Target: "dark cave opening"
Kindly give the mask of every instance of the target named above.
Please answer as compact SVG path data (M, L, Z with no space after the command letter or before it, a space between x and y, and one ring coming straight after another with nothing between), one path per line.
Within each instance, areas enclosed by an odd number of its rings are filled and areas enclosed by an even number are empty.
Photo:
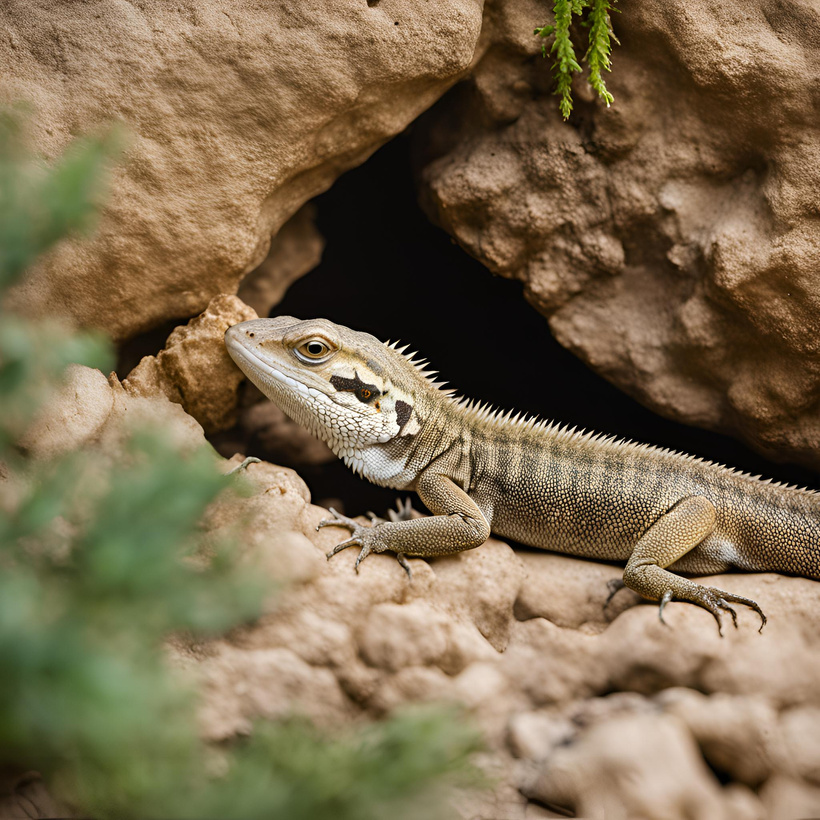
M293 284L273 314L305 318L323 317L385 339L408 341L461 394L583 428L684 451L744 470L802 486L816 484L816 475L809 469L771 462L732 438L665 419L647 409L596 374L552 337L546 319L525 301L520 283L494 276L428 220L417 203L412 169L410 133L404 133L381 148L363 165L343 175L331 189L316 199L318 225L327 242L322 261L314 270ZM349 514L382 510L403 494L376 487L348 472L341 461L300 471L315 499L341 498Z

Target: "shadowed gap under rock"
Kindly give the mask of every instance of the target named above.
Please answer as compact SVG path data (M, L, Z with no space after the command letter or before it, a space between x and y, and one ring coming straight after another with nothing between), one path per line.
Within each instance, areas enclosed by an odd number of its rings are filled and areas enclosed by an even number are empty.
M801 467L772 463L732 438L660 418L590 370L551 336L546 319L525 301L520 284L494 275L459 248L445 232L430 223L417 204L411 161L410 137L406 132L387 144L360 167L343 175L329 191L316 199L318 227L328 242L320 265L292 285L272 315L291 315L303 319L321 317L388 339L408 342L461 394L584 428L684 451L791 483L817 485L816 475ZM352 474L341 462L300 470L316 499L341 498L350 514L391 506L395 497L406 495L374 486Z

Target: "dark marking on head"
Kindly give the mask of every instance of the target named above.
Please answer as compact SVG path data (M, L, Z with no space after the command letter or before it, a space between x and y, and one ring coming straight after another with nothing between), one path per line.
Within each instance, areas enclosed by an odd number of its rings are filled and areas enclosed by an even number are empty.
M413 408L411 405L403 401L397 399L396 404L396 410L397 422L401 430L407 423L410 419Z
M356 373L354 378L350 379L337 376L332 376L329 381L338 391L353 392L360 401L364 403L369 403L373 400L381 396L382 394L375 385L364 383Z
M372 359L367 361L367 365L370 369L373 372L377 375L382 376L384 371L383 367L379 363Z

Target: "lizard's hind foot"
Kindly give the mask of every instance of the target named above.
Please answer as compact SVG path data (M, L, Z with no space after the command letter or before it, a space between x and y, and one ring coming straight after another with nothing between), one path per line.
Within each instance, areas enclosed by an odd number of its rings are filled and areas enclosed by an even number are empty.
M720 636L723 637L722 620L722 615L727 612L732 619L733 627L738 628L737 611L729 604L734 603L742 604L756 611L762 620L758 631L761 632L767 622L767 618L762 609L754 600L718 589L718 588L695 585L696 588L683 597L674 594L672 590L667 590L661 598L659 609L659 618L664 624L663 611L667 603L672 600L681 600L696 604L709 611L714 617L717 623Z

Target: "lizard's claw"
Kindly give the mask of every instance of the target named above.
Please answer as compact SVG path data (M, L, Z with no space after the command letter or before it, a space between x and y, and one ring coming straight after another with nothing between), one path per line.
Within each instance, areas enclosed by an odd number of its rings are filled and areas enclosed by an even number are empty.
M226 475L230 476L245 470L247 466L253 463L261 463L261 459L254 457L246 457L240 464L229 471Z
M690 598L685 599L706 609L713 615L717 623L719 635L723 638L722 613L728 613L732 619L733 627L738 628L738 622L736 610L729 604L738 603L747 606L757 612L761 619L760 632L768 620L761 608L754 600L737 595L712 587L702 587ZM668 589L660 600L659 617L661 622L665 623L662 616L664 607L673 597L673 591Z
M324 519L319 522L316 527L317 532L321 528L328 526L344 526L349 528L351 532L354 532L360 525L352 519L338 512L330 506L329 511L334 517L330 519Z
M626 587L624 581L620 578L614 578L607 581L608 595L604 603L603 608L606 609L609 605L616 594L622 589Z
M359 572L359 564L372 552L372 548L367 545L362 545L361 540L355 536L342 542L332 549L326 556L328 560L340 552L350 547L355 546L361 547L360 552L356 559L354 567L357 573Z
M388 510L390 521L394 522L412 520L414 512L410 498L406 498L403 503L401 499L397 499L397 510Z
M380 552L384 550L379 548L374 536L377 526L364 526L352 519L341 514L333 508L329 508L330 513L335 517L331 519L324 519L317 524L317 530L327 526L340 526L348 528L352 532L352 537L336 545L326 556L328 560L340 552L352 546L360 546L361 550L356 560L354 567L358 574L360 564L371 552Z
M405 571L409 580L412 581L412 571L408 561L404 553L397 553L396 556L397 560L400 565Z
M361 563L369 554L385 552L387 548L380 539L378 532L380 526L390 523L369 512L372 526L363 525L350 518L339 513L334 508L329 508L330 513L335 517L331 519L324 519L317 524L317 530L327 526L338 526L345 527L350 530L352 537L336 545L326 556L328 560L340 552L351 547L356 546L361 548L354 565L357 574ZM412 572L404 553L397 553L396 558L411 580ZM400 508L399 516L406 509L412 514L412 509L409 504L404 508ZM392 518L396 513L390 510L391 520L406 520Z

